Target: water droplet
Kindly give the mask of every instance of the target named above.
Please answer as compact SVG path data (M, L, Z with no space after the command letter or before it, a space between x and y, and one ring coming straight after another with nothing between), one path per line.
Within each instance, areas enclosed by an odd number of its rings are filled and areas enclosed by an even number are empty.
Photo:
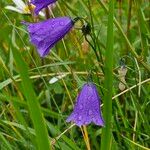
M92 110L89 110L88 113L90 116L93 114Z
M91 96L88 96L87 100L88 98L88 102L89 100L90 102Z
M51 24L51 27L54 28L55 26L55 22L54 20Z
M56 26L53 24L50 26L53 28Z
M63 26L64 24L65 23L61 21L61 22L58 23Z
M82 116L79 116L78 119L81 120L82 118Z
M82 103L81 105L80 103L79 108L82 109L83 107Z

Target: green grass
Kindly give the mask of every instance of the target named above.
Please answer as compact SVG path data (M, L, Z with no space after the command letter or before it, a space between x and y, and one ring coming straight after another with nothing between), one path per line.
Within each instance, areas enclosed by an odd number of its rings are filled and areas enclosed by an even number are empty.
M114 45L114 35L113 31L114 27L113 26L114 8L114 1L112 0L109 3L109 12L108 17L107 34L107 41L106 45L105 60L105 69L104 74L105 72L104 78L105 76L104 85L105 89L104 98L104 114L105 126L102 130L101 149L103 150L108 149L106 150L111 149L112 141L112 101L113 83L113 63Z
M46 58L42 59L38 56L36 49L30 42L26 28L20 22L23 20L32 22L34 18L30 15L20 14L3 8L8 5L14 5L12 1L8 0L1 0L0 3L0 44L0 124L0 149L5 150L37 150L59 149L62 150L82 150L86 149L90 150L148 150L150 146L150 87L150 27L149 29L150 18L149 14L150 10L148 0L124 1L94 0L95 1L85 0L80 1L78 0L58 0L57 4L52 10L52 15L49 17L68 16L74 18L77 16L83 17L91 26L91 37L87 37L92 45L83 48L84 40L81 30L81 22L79 21L75 24L75 28L61 41L57 43ZM102 100L102 112L105 122L104 128L91 124L84 128L80 128L65 121L67 117L72 111L77 96L84 82L87 81L87 74L92 70L93 72L93 81L97 86L100 95ZM127 74L122 79L118 72L120 68L120 63L124 63L127 69ZM52 84L48 83L52 78L61 74L65 74L65 77ZM125 88L123 92L119 88L119 83L124 84ZM47 19L39 16L39 21ZM83 134L87 132L88 138Z

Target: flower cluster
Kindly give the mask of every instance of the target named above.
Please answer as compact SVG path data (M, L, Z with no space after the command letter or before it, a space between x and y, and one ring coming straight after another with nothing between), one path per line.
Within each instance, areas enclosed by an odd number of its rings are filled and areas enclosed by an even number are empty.
M49 52L51 48L69 32L79 18L79 17L72 19L69 17L59 17L57 18L52 18L42 22L34 23L23 22L27 27L30 36L30 40L36 47L38 52L41 57L45 57ZM104 122L101 114L100 103L100 97L96 88L95 84L91 82L89 82L85 84L84 85L79 95L78 95L74 109L72 113L67 119L66 121L68 122L72 121L73 122L78 126L90 124L92 122L96 124L96 125L103 126ZM31 2L35 7L34 11L37 16L41 10L51 4L55 3L57 1L55 0L31 0ZM82 28L83 35L90 34L90 28L89 24L85 25Z

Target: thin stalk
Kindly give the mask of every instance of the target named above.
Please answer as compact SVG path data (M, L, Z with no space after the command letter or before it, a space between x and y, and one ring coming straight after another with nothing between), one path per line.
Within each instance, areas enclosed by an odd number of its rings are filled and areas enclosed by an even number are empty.
M129 39L129 35L131 22L131 16L132 4L132 0L128 0L128 12L127 25L127 29L126 34L128 39ZM128 54L128 46L127 44L126 55Z
M136 146L143 150L149 150L149 148L139 144L131 140L123 135L121 135L125 140L129 142L129 144L135 145Z
M109 3L108 21L107 36L106 50L105 55L105 81L104 81L106 92L105 90L104 97L104 114L105 126L102 130L101 146L101 150L110 150L112 145L111 146L112 140L112 131L111 126L112 126L111 122L112 118L112 96L113 78L113 45L114 41L113 30L113 26L114 8L114 0L110 0Z
M98 62L99 67L101 68L102 72L104 72L104 70L101 64L100 63L101 61L97 52L96 49L88 39L85 35L85 39L89 44L92 48L94 52ZM89 36L92 38L93 42L95 41L94 40L92 36L92 35ZM96 44L94 44L94 45L95 45Z
M75 124L73 124L65 130L60 134L58 136L51 140L51 145L54 145L56 142L57 141L67 132L69 131L67 130L69 130L75 126Z
M97 60L99 63L102 62L102 57L99 57L97 50L98 47L98 51L99 50L99 46L97 47L97 38L94 31L95 31L93 18L94 18L92 14L92 10L90 0L88 0L88 5L90 16L91 23L92 27L91 30L92 28L92 34L90 34L91 37L93 41L94 47L95 48L92 47L96 56ZM103 67L101 65L100 67L104 73ZM90 42L89 44L91 45Z
M128 13L127 26L127 37L129 37L129 33L131 20L131 16L132 4L132 0L129 0L128 4L129 2L128 7Z
M86 35L85 38L85 39L89 44L92 48L95 54L98 61L99 63L100 61L100 60L97 52L95 48L88 39Z
M80 127L84 140L87 148L87 150L91 150L90 146L89 139L87 131L86 126L82 126L84 127Z
M96 40L95 32L93 31L95 31L94 27L94 23L92 13L90 1L88 0L88 6L90 14L90 18L92 27L91 30L92 28L92 33L91 37L93 41L95 49L96 51L97 45L95 40ZM93 35L93 36L92 37L92 35ZM99 60L98 59L98 61L99 61Z
M46 19L49 19L50 17L50 12L48 7L46 8L45 9L45 15Z
M122 26L122 2L123 4L122 0L118 0L118 8L119 20L119 21Z

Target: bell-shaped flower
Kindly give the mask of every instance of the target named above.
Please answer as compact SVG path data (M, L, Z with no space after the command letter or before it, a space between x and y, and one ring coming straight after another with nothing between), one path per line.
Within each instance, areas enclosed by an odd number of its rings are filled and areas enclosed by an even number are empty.
M34 11L37 16L38 14L39 13L41 9L45 8L49 5L56 2L56 0L31 0L31 2L34 6L35 4L35 10Z
M97 90L95 85L91 82L84 84L83 88L82 89L77 98L76 103L74 107L74 109L72 113L67 119L66 121L68 122L72 121L73 122L77 125L79 126L84 125L90 124L92 122L97 125L102 126L104 126L104 122L101 114L100 103L100 97Z
M27 29L29 33L31 41L36 47L39 54L42 57L46 56L49 52L52 47L60 40L70 31L73 26L75 22L74 20L73 20L69 17L60 17L58 18L48 19L48 20L41 22L35 23L31 23L23 22L23 24L27 25Z

